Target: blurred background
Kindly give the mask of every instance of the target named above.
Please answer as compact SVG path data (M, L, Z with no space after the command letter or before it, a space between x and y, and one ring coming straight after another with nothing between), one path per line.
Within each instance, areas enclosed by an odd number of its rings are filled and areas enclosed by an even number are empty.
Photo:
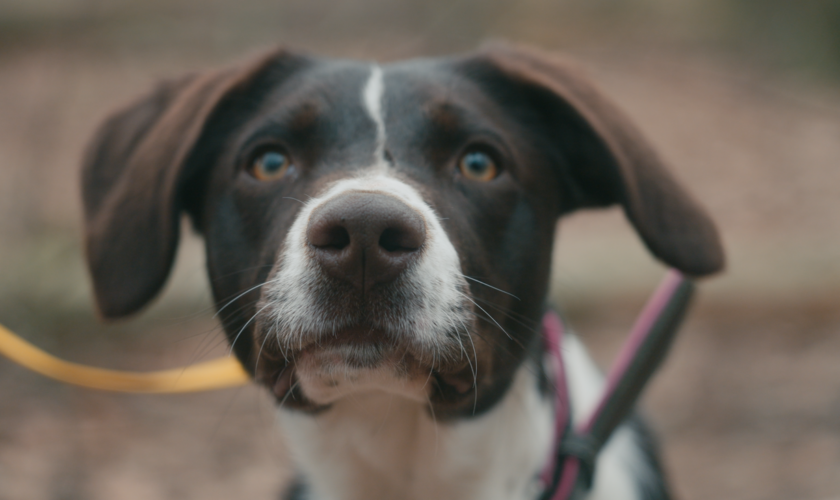
M504 38L568 52L625 109L673 166L676 174L707 206L722 229L729 257L727 273L703 283L696 307L665 366L646 393L643 404L662 440L667 468L679 499L840 500L840 0L342 0L0 0L0 322L51 352L68 359L112 368L144 370L171 367L226 353L211 313L200 241L188 234L179 252L177 269L162 299L134 320L107 325L96 322L81 254L78 173L80 155L96 124L112 109L151 86L159 78L232 61L279 43L326 55L382 60L469 50L488 38ZM182 396L114 395L59 385L0 359L0 499L274 499L289 473L282 440L272 426L271 402L257 387ZM664 270L648 256L617 210L574 215L561 223L551 295L605 365Z

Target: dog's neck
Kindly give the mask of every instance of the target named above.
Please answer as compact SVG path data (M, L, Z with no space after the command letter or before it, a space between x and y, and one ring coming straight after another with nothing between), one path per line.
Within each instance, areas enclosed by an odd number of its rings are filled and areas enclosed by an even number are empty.
M328 410L315 416L280 410L280 418L291 452L301 469L313 499L321 500L420 499L532 500L542 488L537 477L552 447L553 402L540 394L533 367L525 364L519 371L509 391L493 410L481 416L449 423L437 423L425 404L381 392L348 397L336 403Z

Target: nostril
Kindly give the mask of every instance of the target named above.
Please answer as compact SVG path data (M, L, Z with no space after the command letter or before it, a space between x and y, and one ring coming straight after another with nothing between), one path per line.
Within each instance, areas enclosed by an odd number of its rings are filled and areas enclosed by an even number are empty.
M388 252L412 252L418 250L422 245L423 241L422 234L417 231L405 230L404 228L390 227L384 230L381 234L378 242L379 246Z
M330 249L341 250L347 247L351 241L350 235L346 228L337 224L316 224L308 233L309 243L315 247L322 249Z

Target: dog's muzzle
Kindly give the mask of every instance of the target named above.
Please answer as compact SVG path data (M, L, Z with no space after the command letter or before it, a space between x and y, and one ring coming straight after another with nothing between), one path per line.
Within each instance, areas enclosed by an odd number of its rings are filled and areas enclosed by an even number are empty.
M274 273L264 289L256 325L260 376L288 406L302 400L304 393L323 403L349 391L386 386L408 391L405 384L418 385L409 391L425 400L430 390L429 377L440 377L442 386L453 388L453 397L460 397L475 384L475 353L468 288L462 274L458 254L432 208L406 183L387 177L343 180L305 205L290 229Z

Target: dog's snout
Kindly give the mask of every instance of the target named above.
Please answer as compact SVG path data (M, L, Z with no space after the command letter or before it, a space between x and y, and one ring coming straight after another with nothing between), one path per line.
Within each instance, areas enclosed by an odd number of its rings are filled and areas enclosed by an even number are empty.
M416 211L395 197L386 194L363 192L351 192L337 196L314 210L310 217L306 235L315 259L327 274L350 283L361 291L366 291L376 284L393 281L417 258L426 238L426 226L422 216Z

